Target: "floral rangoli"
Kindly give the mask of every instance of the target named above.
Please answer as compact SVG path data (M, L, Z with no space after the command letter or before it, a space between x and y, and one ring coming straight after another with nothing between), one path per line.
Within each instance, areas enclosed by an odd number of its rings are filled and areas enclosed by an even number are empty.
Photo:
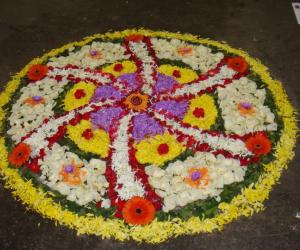
M46 217L75 229L81 234L86 233L123 240L131 238L137 241L157 243L179 235L214 231L241 215L248 216L263 209L263 202L282 171L292 157L297 132L294 111L280 83L270 77L265 66L242 51L234 49L227 45L194 36L140 29L96 35L52 51L30 63L9 82L0 99L1 106L2 134L0 147L1 155L1 172L4 177L6 186L13 189L13 194L28 206Z

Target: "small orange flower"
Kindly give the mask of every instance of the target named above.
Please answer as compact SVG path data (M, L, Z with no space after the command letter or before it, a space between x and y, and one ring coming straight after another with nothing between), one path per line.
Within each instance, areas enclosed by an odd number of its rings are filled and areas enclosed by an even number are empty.
M88 57L92 58L93 59L101 59L103 56L101 52L100 51L91 49L90 51L89 49Z
M25 143L20 143L13 149L8 158L8 159L10 163L19 167L24 163L29 160L29 158L31 153L31 149L29 145Z
M64 182L71 185L80 185L81 183L81 175L85 175L87 173L80 169L83 165L82 163L76 164L72 160L71 164L63 165L62 170L61 168L60 174L62 177Z
M127 42L128 41L139 42L143 40L144 38L145 37L141 34L133 34L126 37Z
M252 104L247 102L241 102L239 103L238 103L237 107L241 115L251 115L255 113L255 111Z
M232 57L227 60L227 63L228 67L240 73L244 73L248 68L248 64L245 60L244 58L240 57Z
M135 196L126 202L122 210L123 217L125 221L129 224L136 225L144 225L149 223L154 219L155 215L155 208L153 204L148 200L144 198L137 196Z
M189 177L185 178L185 182L189 185L194 188L201 186L199 185L204 186L208 185L209 181L208 176L208 169L203 167L198 168L194 167L193 167L188 170L188 176Z
M124 103L128 108L133 110L136 111L141 111L145 110L148 106L148 102L149 96L144 94L138 93L132 93L125 99Z
M193 54L192 53L193 50L192 47L188 46L183 46L185 47L179 47L177 51L179 55L180 54L182 56Z
M27 77L31 80L36 81L40 80L45 77L48 71L48 67L44 65L38 64L31 66L27 73Z
M252 152L257 156L259 156L267 154L271 151L272 145L271 141L269 139L266 135L262 133L259 133L255 135L248 138L245 143L248 150Z
M39 104L45 104L45 99L43 97L39 96L34 96L30 98L27 98L24 102L24 103L29 105L31 106L35 106Z

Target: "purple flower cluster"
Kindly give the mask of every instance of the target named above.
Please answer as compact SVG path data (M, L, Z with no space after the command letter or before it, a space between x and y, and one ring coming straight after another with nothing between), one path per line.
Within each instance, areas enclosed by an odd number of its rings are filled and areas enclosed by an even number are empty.
M155 86L155 89L156 93L164 93L164 92L172 90L174 87L174 86L178 84L173 77L171 77L158 73L157 76L157 82Z
M133 122L132 135L135 140L139 141L143 139L147 136L151 136L151 137L164 132L164 128L156 120L145 113L140 113L133 118ZM94 127L103 129L108 132L114 121L119 118L123 110L122 107L109 107L93 113L91 115L91 121ZM159 111L164 111L171 114L180 119L182 119L188 108L188 101L184 101L167 100L155 103L149 107ZM120 101L126 96L122 93L119 90L112 86L105 85L97 88L91 100L95 102L102 100L102 99L113 98ZM154 88L155 94L163 93L171 90L178 84L174 78L157 73L157 83ZM118 78L126 87L128 94L140 88L140 82L136 73L131 74L124 74Z
M160 133L163 133L164 131L163 127L159 125L159 123L152 118L147 115L148 114L143 113L134 117L133 122L133 126L132 135L135 140L139 141L146 137L147 136L153 136Z
M121 92L120 92L115 88L111 86L109 86L105 85L107 86L102 86L96 89L94 94L92 98L93 103L94 102L97 102L101 100L102 99L112 98L112 97L117 100L123 99L122 98L123 96Z
M92 123L95 127L105 129L103 130L108 131L114 119L117 119L122 111L122 108L118 107L111 107L109 108L105 108L97 112L91 114L91 119Z
M171 114L180 119L182 119L187 110L188 106L188 102L184 100L182 101L168 100L166 101L162 101L158 102L153 106L154 108L155 109L159 111L161 110L166 111Z

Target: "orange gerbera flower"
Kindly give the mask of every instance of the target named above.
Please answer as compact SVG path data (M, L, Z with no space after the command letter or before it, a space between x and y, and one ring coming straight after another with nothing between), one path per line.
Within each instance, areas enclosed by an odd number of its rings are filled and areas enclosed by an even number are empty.
M239 102L237 106L239 111L241 115L253 115L251 114L255 113L255 111L252 104L247 102Z
M250 137L246 140L246 146L248 150L252 152L257 156L259 156L267 154L271 151L272 145L271 141L269 139L266 135L262 133L259 133L255 135Z
M10 163L19 167L29 159L31 153L31 149L29 145L25 143L20 143L13 149L8 158L8 159Z
M44 65L38 64L31 66L27 73L27 77L31 80L36 81L40 80L45 77L48 71L48 67Z
M227 60L227 63L228 67L238 72L243 73L248 69L248 64L245 60L244 58L240 57L232 57Z
M82 163L76 164L72 160L71 164L64 165L61 170L60 173L63 179L63 183L64 182L71 185L80 185L81 183L81 175L83 175L87 174L80 169L81 168L83 164Z
M132 93L125 99L124 103L128 108L133 110L136 111L141 111L145 110L148 106L148 102L149 96L144 94L138 93Z
M192 187L195 188L199 187L201 185L205 186L208 185L209 180L208 177L208 169L204 167L196 168L197 167L193 167L188 170L188 176L189 177L185 178L185 182Z
M135 196L126 202L122 210L123 217L125 221L129 224L136 225L144 225L149 223L154 219L155 215L155 208L153 204L148 200L144 198L137 196Z

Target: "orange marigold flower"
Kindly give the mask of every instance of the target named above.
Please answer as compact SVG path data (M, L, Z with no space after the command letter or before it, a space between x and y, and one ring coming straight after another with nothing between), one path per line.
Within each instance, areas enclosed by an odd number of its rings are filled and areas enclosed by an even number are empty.
M227 60L227 63L228 67L240 73L244 73L248 68L248 64L245 60L244 58L240 57L232 57Z
M135 196L126 202L122 210L123 217L125 221L129 224L136 225L144 225L149 223L154 219L155 215L155 208L153 204L148 200L144 198L137 196Z
M27 161L28 161L31 153L31 149L29 145L25 143L20 143L13 149L8 158L9 162L14 165L18 167L19 167Z
M269 139L266 135L262 133L259 133L255 135L250 137L246 140L246 146L248 150L252 152L257 156L259 156L267 154L271 151L272 145L271 141Z
M209 181L208 176L208 169L203 167L198 168L194 167L193 167L188 170L188 176L189 177L185 178L185 182L192 187L195 188L199 187L200 185L204 186L208 185Z
M125 99L124 103L128 108L133 110L136 111L141 111L145 110L148 106L148 102L149 96L144 94L138 93L132 93Z
M27 73L27 77L31 80L36 81L40 80L45 77L48 71L48 67L44 65L38 64L31 66Z

